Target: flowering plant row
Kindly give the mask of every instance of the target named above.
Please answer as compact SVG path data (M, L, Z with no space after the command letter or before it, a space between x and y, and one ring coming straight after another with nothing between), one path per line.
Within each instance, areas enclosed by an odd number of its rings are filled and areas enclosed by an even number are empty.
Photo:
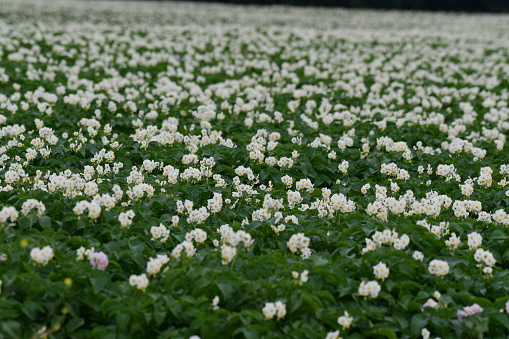
M499 17L412 14L333 10L243 8L234 6L171 4L117 4L53 1L4 3L0 23L0 330L1 337L24 338L142 337L355 338L373 337L406 338L506 337L509 333L509 190L509 158L505 139L509 126L509 86L506 41L501 38L509 20Z

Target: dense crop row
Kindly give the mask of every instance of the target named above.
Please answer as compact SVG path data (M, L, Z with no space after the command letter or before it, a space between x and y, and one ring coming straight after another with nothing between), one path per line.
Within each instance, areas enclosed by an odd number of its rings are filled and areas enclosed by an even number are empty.
M124 4L46 2L2 4L0 26L0 337L102 338L241 337L344 338L381 337L501 337L509 335L509 160L506 136L509 126L509 55L503 34L508 17L466 16L284 9L268 9L179 4Z

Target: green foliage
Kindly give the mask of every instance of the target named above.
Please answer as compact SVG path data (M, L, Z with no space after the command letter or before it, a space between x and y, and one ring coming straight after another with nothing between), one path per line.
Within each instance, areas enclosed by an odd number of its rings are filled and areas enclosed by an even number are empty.
M506 74L507 50L496 48L498 30L488 31L490 39L447 37L432 31L400 40L369 35L371 17L389 37L392 31L382 14L369 14L358 36L324 30L303 30L265 11L248 28L227 24L236 11L215 13L205 26L166 26L200 14L176 4L179 15L165 17L153 6L154 27L133 11L108 9L104 15L91 8L42 10L37 18L26 4L3 9L0 30L0 272L0 338L190 338L320 338L339 330L347 338L419 338L424 328L440 338L507 337L509 333L509 231L505 219L498 220L495 213L507 211L507 146L498 147L494 140L505 142L509 85ZM482 236L481 248L492 254L496 264L490 265L477 258L476 248L466 240L475 232ZM336 28L336 16L322 12L310 19L319 27ZM360 284L376 280L381 288L373 297L363 295ZM446 261L448 270L440 276L429 271L432 260ZM457 312L475 303L484 311L459 318ZM301 234L310 244L292 251L291 240ZM51 260L39 262L35 251L50 246ZM386 277L377 276L373 268L382 262L391 270ZM148 266L160 254L168 259L155 271ZM99 268L93 252L107 255L107 267ZM162 224L169 233L164 242L152 229ZM261 312L269 303L279 303L277 312L270 316ZM139 287L132 277L148 273L148 285ZM477 180L488 166L491 170L489 185ZM251 245L230 239L231 233L254 240ZM438 174L442 165L455 165L449 176ZM200 177L185 179L183 172L195 168ZM454 233L461 240L457 248L446 243ZM384 232L391 234L370 248L369 243ZM459 186L470 182L474 191L466 195ZM348 314L354 319L349 326L337 322ZM399 173L388 173L381 169L394 163ZM192 238L196 230L206 235L202 242ZM289 194L298 192L301 200L292 204ZM202 207L207 207L207 215L193 220ZM291 14L297 23L309 13ZM458 140L463 146L456 152L450 144ZM180 170L172 183L169 168ZM371 211L376 201L385 214ZM214 199L220 195L221 205L214 211ZM390 204L405 202L398 212ZM437 307L422 307L432 298ZM409 243L397 248L404 235ZM229 259L223 250L236 251ZM485 216L473 206L478 201ZM458 216L463 206L468 215ZM224 235L221 226L231 227ZM408 178L397 177L406 170Z

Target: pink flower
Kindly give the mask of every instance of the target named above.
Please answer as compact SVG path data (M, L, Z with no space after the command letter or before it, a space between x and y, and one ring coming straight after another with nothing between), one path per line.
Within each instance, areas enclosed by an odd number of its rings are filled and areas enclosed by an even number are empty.
M438 305L438 303L434 300L430 298L431 299L428 299L423 305L423 311L424 309L424 308L429 307L434 308L436 309Z
M462 320L462 318L468 316L468 315L465 311L461 310L458 310L457 312L457 316L459 320Z
M509 301L507 301L505 306L506 308L506 312L509 313Z
M483 308L479 305L475 303L474 305L464 307L463 310L461 310L457 311L457 316L460 320L464 317L471 316L477 313L483 312Z
M481 306L477 304L473 304L473 305L465 307L464 310L470 315L471 315L482 312L483 310Z
M94 269L103 270L108 266L108 259L107 255L103 252L95 252L91 254L90 253L89 259L91 264Z

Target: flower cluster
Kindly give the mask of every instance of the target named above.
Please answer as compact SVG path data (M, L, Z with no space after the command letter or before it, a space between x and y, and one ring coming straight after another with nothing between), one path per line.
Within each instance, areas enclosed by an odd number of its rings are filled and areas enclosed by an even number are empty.
M91 264L93 269L103 270L104 271L108 265L109 261L107 255L103 252L94 252L89 255L89 259L90 263Z
M38 247L34 247L30 252L31 259L37 263L43 265L47 265L49 261L53 259L54 255L54 252L51 246L46 246L42 248L42 249Z
M395 249L400 250L404 249L408 246L410 242L410 238L405 234L400 237L398 233L394 230L387 229L382 232L376 231L373 236L372 239L366 238L366 246L362 249L361 253L363 254L368 252L373 251L385 244L388 245L392 245Z
M450 269L449 265L446 261L435 259L429 263L428 271L432 274L434 274L438 276L438 277L443 276L449 273L449 269Z
M162 266L169 262L169 259L167 255L162 254L158 254L156 257L152 258L151 257L147 263L147 265L146 270L148 275L154 275L160 272Z
M124 227L129 227L132 223L132 219L134 218L135 214L136 213L132 210L130 210L126 212L121 212L118 217L119 222L121 223L121 227L126 228Z
M165 243L169 236L170 232L162 223L158 226L152 226L150 230L150 232L152 236L151 240L156 241L161 243Z
M358 289L358 295L367 297L376 298L378 297L380 290L381 292L381 287L377 281L370 281L366 282L362 281Z
M351 325L353 321L353 319L347 311L345 311L343 316L340 316L338 319L338 323L341 327L342 325L343 330L350 328Z
M307 282L308 280L308 276L309 272L308 270L304 270L304 271L300 273L295 271L292 272L292 277L301 284Z
M283 302L279 301L278 301L274 303L270 302L266 303L262 310L262 312L266 319L269 320L276 316L279 319L283 319L286 315L286 306Z
M310 257L311 253L312 253L310 248L309 250L310 238L306 237L303 233L298 233L291 236L287 244L287 246L293 254L294 253L300 251L302 259L306 259Z
M187 257L189 258L193 257L196 252L196 248L194 246L192 242L185 240L179 244L172 250L171 255L174 258L180 258L182 251L186 250L185 251Z
M459 320L461 320L465 317L469 317L475 314L483 312L483 308L477 304L475 302L473 305L467 306L462 309L464 310L458 310L457 312L457 316Z
M140 275L131 275L129 279L129 284L143 291L148 287L149 281L146 274L144 273Z
M376 278L382 280L382 281L386 279L389 275L390 271L387 267L385 263L381 262L372 268Z
M487 266L492 267L490 266L495 266L496 262L496 260L493 255L489 250L485 250L481 248L478 248L475 253L474 255L474 259L478 262Z
M24 202L22 206L21 211L23 215L28 215L31 211L35 209L38 216L42 216L45 213L46 209L45 205L42 202L35 199L29 199Z
M14 223L17 221L19 214L15 207L11 206L4 206L0 212L0 223L9 222L10 220L10 223Z
M87 211L88 211L88 215L87 216L91 219L96 219L100 216L101 212L101 206L95 201L89 202L84 200L80 200L73 209L74 213L77 215L82 215Z

